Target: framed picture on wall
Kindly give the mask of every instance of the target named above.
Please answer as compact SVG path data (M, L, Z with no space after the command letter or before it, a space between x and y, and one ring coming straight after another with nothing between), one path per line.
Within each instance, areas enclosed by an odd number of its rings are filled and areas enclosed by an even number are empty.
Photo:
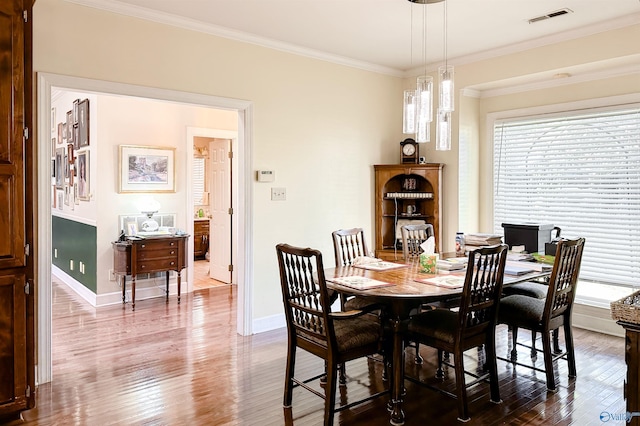
M62 144L63 142L65 129L63 123L58 123L57 128L57 142L58 144Z
M56 152L56 148L57 140L54 136L52 139L52 152L51 156L54 157L55 157Z
M64 183L64 166L63 162L65 154L65 148L56 148L55 169L55 185L57 189L63 189Z
M77 147L81 147L88 146L90 142L89 141L89 99L85 99L79 102L78 107L78 136Z
M73 108L72 110L73 114L72 116L73 122L75 125L78 121L78 108L80 100L78 99L77 99L73 101Z
M53 137L56 133L56 109L57 108L53 107L51 109L51 117L50 119L51 133Z
M67 143L73 143L72 139L73 137L73 129L74 125L73 116L73 111L71 110L66 113L66 135Z
M175 192L175 148L167 147L143 146L120 145L119 172L119 193L144 192Z
M57 189L57 205L59 210L63 210L64 209L63 205L64 201L64 191L59 189Z
M77 182L74 183L77 184L77 199L84 201L90 201L90 184L89 175L90 177L89 151L87 150L77 151Z

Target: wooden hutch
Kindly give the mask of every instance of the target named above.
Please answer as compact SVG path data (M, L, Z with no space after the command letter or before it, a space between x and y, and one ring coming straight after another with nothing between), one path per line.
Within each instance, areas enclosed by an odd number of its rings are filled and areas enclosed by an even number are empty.
M442 210L441 192L443 164L432 164L425 164L375 165L375 256L387 260L401 260L403 256L401 242L399 238L399 227L404 223L415 223L422 221L433 225L436 242L436 251L440 251L441 237L440 215Z

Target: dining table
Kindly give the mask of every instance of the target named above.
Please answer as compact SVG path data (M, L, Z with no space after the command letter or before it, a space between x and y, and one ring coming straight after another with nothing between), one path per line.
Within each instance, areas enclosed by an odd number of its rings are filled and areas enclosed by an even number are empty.
M324 270L328 288L344 294L365 298L384 307L384 316L392 335L392 363L391 367L392 375L390 407L390 425L403 425L405 421L405 414L403 410L404 372L405 361L404 348L403 323L423 305L431 303L458 299L462 294L465 270L451 271L437 270L435 274L421 272L421 266L418 260L403 263L381 261L358 265L339 266ZM551 273L551 267L545 268L537 264L528 272L517 275L504 275L503 286L511 285L515 283L548 277ZM517 262L521 264L534 266L534 262Z

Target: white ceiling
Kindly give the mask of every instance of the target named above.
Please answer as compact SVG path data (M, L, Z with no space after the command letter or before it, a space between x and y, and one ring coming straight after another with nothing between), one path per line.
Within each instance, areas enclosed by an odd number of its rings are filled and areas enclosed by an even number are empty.
M198 30L234 39L395 75L404 75L407 71L423 67L423 12L426 12L427 39L426 62L432 65L443 61L444 3L426 5L414 4L406 0L118 0L66 0L76 3ZM568 39L640 22L640 0L447 0L447 54L449 62L455 64ZM530 24L529 19L554 12L564 8L570 9L572 13Z

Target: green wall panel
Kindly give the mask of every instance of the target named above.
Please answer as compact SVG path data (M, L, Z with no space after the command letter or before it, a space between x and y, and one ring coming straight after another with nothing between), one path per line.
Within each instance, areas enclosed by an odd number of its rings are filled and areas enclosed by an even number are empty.
M93 292L97 294L97 228L93 226L60 217L52 216L52 254L53 264L65 272ZM84 274L81 270L81 261L84 267ZM73 259L73 270L69 267Z

